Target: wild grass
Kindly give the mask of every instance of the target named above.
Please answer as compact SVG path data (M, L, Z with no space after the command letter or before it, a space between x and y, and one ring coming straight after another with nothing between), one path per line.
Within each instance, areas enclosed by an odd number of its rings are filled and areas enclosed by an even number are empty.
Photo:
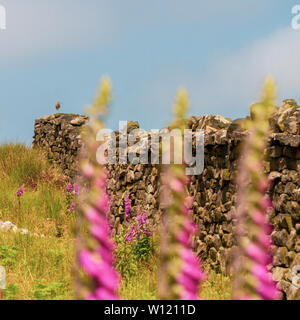
M5 144L0 147L0 175L1 179L6 177L9 178L8 182L12 185L22 185L32 189L36 188L37 184L40 182L55 184L60 182L59 178L61 174L57 168L50 166L41 150L37 149L33 149L21 144Z
M157 252L151 256L147 262L140 262L136 263L135 272L129 277L122 277L121 286L119 293L123 300L159 300L159 253ZM216 272L207 266L205 266L204 269L206 275L206 279L202 284L198 295L203 299L208 300L231 300L232 285L231 278L222 274ZM127 256L126 263L132 264L133 257Z
M0 221L9 221L21 228L25 228L34 233L46 236L40 237L0 231L0 265L6 267L7 277L7 289L3 291L3 299L10 300L40 300L44 299L55 300L64 299L68 300L75 299L73 267L75 259L75 236L74 232L75 214L67 215L65 185L60 171L49 164L42 153L38 150L33 150L27 146L11 144L0 146ZM148 261L136 263L133 274L121 278L120 296L127 300L147 300L158 299L159 253L155 251ZM229 278L215 273L208 268L206 272L209 277L202 287L201 296L205 299L230 299L231 291L231 282ZM22 185L24 192L19 206L16 192ZM132 259L129 255L127 262Z
M38 300L74 299L72 270L74 258L74 241L71 239L45 238L41 238L25 235L18 235L10 233L0 233L0 264L5 266L7 275L7 288L4 292L4 299L23 300Z
M38 150L34 150L23 145L2 145L0 149L0 221L9 221L21 228L25 228L34 233L46 236L40 237L17 234L10 232L0 232L0 264L6 268L7 276L7 288L4 292L4 299L74 299L72 270L74 258L74 234L73 229L75 216L66 215L64 184L62 180L62 175L59 170L49 165L42 153ZM24 192L19 204L16 193L22 185ZM63 235L57 238L58 228L63 229Z

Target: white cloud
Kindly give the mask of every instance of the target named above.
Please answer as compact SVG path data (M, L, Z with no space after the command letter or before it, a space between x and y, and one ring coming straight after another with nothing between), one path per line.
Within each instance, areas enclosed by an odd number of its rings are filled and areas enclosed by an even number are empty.
M265 7L269 0L253 0L242 5L240 0L232 0L213 2L194 0L185 1L179 0L153 0L149 2L137 0L54 0L49 1L43 0L0 0L1 4L5 6L7 11L7 30L0 33L0 63L31 57L41 53L51 54L68 48L73 49L83 48L101 44L116 43L123 35L125 30L132 30L170 22L175 23L195 20L200 21L211 20L221 15L234 15L240 12L252 13Z
M162 70L155 75L149 84L145 100L150 104L166 108L172 103L177 86L185 86L188 91L192 107L192 114L198 115L209 114L219 114L233 118L247 115L250 105L259 99L264 80L267 75L272 75L276 82L278 103L287 98L295 98L300 104L300 32L289 28L278 31L235 52L214 59L203 74L198 74L190 70L179 69L175 70ZM164 110L167 114L170 110Z
M73 48L83 47L88 45L106 42L113 36L118 28L118 17L116 12L108 5L106 0L101 0L104 6L99 6L99 1L90 0L85 2L78 0L53 0L49 2L37 0L1 0L1 4L5 6L7 14L7 29L0 33L0 63L4 60L11 60L22 57L33 56L37 53L43 53L50 54L70 47Z
M273 76L276 82L278 89L278 100L285 98L300 97L300 58L299 54L300 50L300 33L288 28L277 32L266 38L244 48L236 53L214 62L207 75L202 78L199 82L200 101L206 102L211 101L211 104L216 99L216 105L219 111L225 108L235 107L240 104L240 108L244 109L249 107L249 104L257 100L265 77L269 75ZM233 113L240 113L237 109Z

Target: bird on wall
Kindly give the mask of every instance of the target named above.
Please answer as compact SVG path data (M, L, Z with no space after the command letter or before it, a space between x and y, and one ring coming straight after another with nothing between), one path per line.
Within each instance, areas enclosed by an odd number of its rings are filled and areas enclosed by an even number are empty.
M59 110L61 106L60 102L57 102L56 106L56 110Z

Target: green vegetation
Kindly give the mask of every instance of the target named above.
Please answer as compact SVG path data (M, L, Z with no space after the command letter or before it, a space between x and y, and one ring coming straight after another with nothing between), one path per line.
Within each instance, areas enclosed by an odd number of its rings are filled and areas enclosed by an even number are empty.
M0 221L9 221L21 228L26 228L32 233L45 236L23 235L12 231L6 232L0 231L0 264L6 268L7 276L7 289L3 291L5 300L22 299L54 300L61 299L75 299L73 269L75 258L75 236L74 232L75 220L75 211L71 214L66 214L67 195L65 190L66 184L63 180L63 176L58 169L48 164L40 150L33 150L23 145L10 145L0 146ZM122 275L120 295L123 299L158 299L158 291L157 291L159 263L158 240L153 239L153 250L147 254L147 259L142 260L137 258L136 251L130 248L130 244L119 238L118 242L117 263ZM229 278L217 274L207 269L208 279L203 285L201 296L206 299L230 299L231 291L231 284ZM19 203L16 193L21 186L24 191ZM139 250L145 250L142 246Z
M26 228L32 233L46 236L42 237L30 235L22 235L13 231L5 232L0 231L0 264L6 268L7 276L7 288L4 292L4 299L70 299L74 298L73 289L72 269L74 258L74 234L73 229L75 216L65 214L65 197L63 177L59 171L48 164L40 150L33 150L23 145L2 145L0 149L0 221L9 221L21 228ZM24 191L19 204L16 193L21 186ZM63 229L63 237L56 238L57 229L61 224Z

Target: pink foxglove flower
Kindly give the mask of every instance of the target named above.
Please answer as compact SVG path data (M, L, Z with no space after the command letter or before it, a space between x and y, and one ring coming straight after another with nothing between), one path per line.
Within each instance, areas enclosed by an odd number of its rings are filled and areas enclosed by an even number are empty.
M265 92L262 103L254 105L251 111L252 120L248 124L249 133L244 146L244 153L240 161L240 167L238 179L238 202L237 217L238 221L237 230L237 236L239 249L236 253L234 265L234 275L235 277L233 298L247 300L253 299L274 300L278 298L278 292L276 288L276 284L272 279L272 275L268 268L272 262L271 249L271 240L270 236L272 228L268 220L268 213L272 208L272 201L265 195L269 187L269 182L263 171L264 149L266 144L266 137L268 137L268 119L274 109L274 90L272 82L269 79L266 83Z
M70 204L69 213L72 213L75 209L75 203L73 202Z
M126 221L128 222L130 218L130 208L131 210L130 205L129 195L128 195L125 200L125 205Z
M18 198L22 197L23 193L23 188L21 187L17 192L17 197L20 197Z
M150 223L145 214L142 214L139 212L136 218L132 219L132 224L130 225L130 229L128 233L126 234L125 239L126 241L130 242L135 238L140 239L145 237L143 236L151 236L151 231L153 231L154 230L150 230Z
M162 197L162 203L167 205L163 214L162 221L161 244L161 260L160 283L160 295L161 299L171 300L186 299L197 300L201 282L204 280L204 274L201 268L201 263L197 256L192 252L191 239L196 229L191 220L191 209L193 201L192 197L188 197L185 190L188 180L185 174L185 165L172 164L164 171L162 183L165 188ZM183 118L187 107L187 99L184 91L180 91L178 95L177 103L175 107L175 111L177 118L174 127L180 126L180 129L184 130L184 122Z
M84 188L87 192L80 192L80 225L86 224L89 234L79 234L78 262L90 281L85 281L81 278L78 295L89 300L118 300L119 277L117 272L114 267L114 258L113 254L114 246L110 234L109 217L110 199L106 192L107 178L108 175L106 169L98 164L96 157L96 152L100 144L95 140L98 130L102 129L102 123L98 118L98 114L103 113L109 100L110 95L109 82L104 79L99 95L96 99L90 115L92 119L91 123L87 130L83 135L85 147L81 155L81 164L83 180L80 186L82 191ZM79 189L74 186L74 191L77 193Z
M72 188L72 184L69 183L66 188L66 190L68 193L71 192Z
M79 193L79 188L77 184L74 184L73 189L73 191L74 195L78 195Z

